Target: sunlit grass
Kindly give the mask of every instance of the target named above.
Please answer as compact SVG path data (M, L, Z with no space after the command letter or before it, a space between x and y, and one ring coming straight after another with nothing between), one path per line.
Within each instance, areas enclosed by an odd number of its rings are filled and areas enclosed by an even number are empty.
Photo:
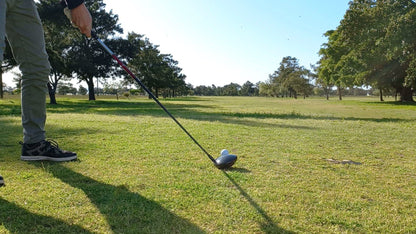
M291 99L228 97L195 97L160 100L193 136L216 158L224 147L240 158L232 169L224 172L216 169L205 155L153 101L146 98L135 98L128 100L100 99L94 102L60 97L57 106L48 106L47 136L57 140L62 148L77 151L80 161L64 163L27 163L19 160L20 148L17 142L21 140L20 104L17 98L0 100L0 171L8 185L0 189L0 232L75 233L89 232L102 233L262 233L290 232L301 233L366 233L370 232L395 233L414 232L416 219L416 165L414 161L414 144L416 140L416 105L400 105L394 102L379 103L376 98L347 98L342 101L318 99ZM362 164L334 164L324 159L351 160Z

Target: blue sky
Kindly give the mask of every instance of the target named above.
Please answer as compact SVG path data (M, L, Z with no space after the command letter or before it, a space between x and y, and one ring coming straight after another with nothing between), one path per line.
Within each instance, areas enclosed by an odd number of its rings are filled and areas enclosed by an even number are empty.
M177 0L173 1L165 0L105 0L107 10L111 10L119 16L119 21L125 33L133 31L144 35L149 38L152 43L160 46L161 53L172 54L174 59L178 61L183 73L187 76L186 81L194 86L203 85L209 85L223 86L232 82L242 85L247 81L254 83L267 81L269 75L277 69L283 57L288 56L296 57L301 65L308 69L319 60L318 52L322 44L327 41L323 34L328 30L335 29L347 10L349 0L300 0L296 1L270 0ZM4 79L8 86L13 86L11 74L5 74Z
M172 1L162 0L137 0L133 1L119 0L104 0L108 10L112 9L119 17L119 21L126 33L133 31L144 35L149 38L152 43L158 45L162 53L172 54L187 77L185 81L195 86L200 85L213 85L221 86L233 82L241 85L248 81L254 83L267 80L269 75L277 69L283 57L288 56L296 57L301 65L309 69L311 64L315 64L319 59L318 51L326 39L323 35L327 30L334 29L338 26L348 7L349 0L300 0L296 1L268 0L179 0Z

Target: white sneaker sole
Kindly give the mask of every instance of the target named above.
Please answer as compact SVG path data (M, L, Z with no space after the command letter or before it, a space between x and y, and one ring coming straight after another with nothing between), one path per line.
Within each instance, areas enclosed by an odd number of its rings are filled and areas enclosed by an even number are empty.
M21 160L26 161L50 161L59 162L72 161L76 159L77 159L77 155L72 156L68 157L61 157L61 158L46 156L23 156L22 154L21 159Z

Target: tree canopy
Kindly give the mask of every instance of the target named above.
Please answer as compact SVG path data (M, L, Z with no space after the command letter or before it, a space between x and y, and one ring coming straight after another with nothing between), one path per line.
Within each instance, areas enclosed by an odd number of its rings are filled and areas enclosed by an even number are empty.
M313 87L310 83L310 78L312 75L310 71L302 66L300 66L297 58L289 56L283 58L277 70L273 74L269 75L269 81L260 85L260 95L267 96L271 96L280 97L278 96L292 97L297 98L299 94L305 97L312 94Z
M382 91L392 89L400 94L401 101L413 101L412 95L416 87L416 30L416 3L409 0L355 0L350 2L349 8L337 29L328 31L325 35L328 39L328 43L324 44L320 51L321 58L319 62L318 74L319 80L328 85L334 85L340 88L351 87L355 85L370 85L379 89L382 98Z

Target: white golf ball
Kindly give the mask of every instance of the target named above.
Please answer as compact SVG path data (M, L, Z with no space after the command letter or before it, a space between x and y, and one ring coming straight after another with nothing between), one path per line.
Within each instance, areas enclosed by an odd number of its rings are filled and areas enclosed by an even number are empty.
M230 152L226 149L224 149L221 151L221 155L228 155L229 153Z

